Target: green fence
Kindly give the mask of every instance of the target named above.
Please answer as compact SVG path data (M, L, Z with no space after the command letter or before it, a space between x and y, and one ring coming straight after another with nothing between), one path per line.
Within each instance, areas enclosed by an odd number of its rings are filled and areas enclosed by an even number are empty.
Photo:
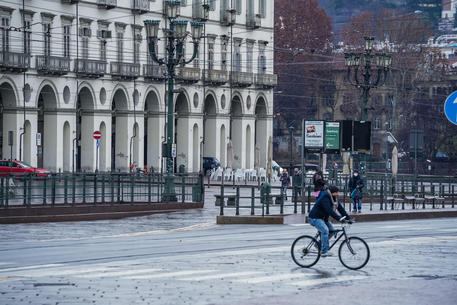
M446 207L454 208L457 197L457 178L451 177L400 175L394 176L383 174L369 174L363 177L365 184L363 191L364 196L363 200L364 208L384 210L391 209L410 209ZM258 186L240 185L220 185L220 193L216 197L216 202L220 204L220 215L224 215L226 208L236 215L244 214L255 215L268 215L272 213L277 214L305 213L310 210L315 201L314 188L311 182L313 176L305 176L303 187L288 188L287 192L288 196L288 201L282 188L278 186L272 186L268 192L262 193ZM340 190L339 195L340 202L348 209L353 202L349 195L348 183L351 176L339 175L335 177L326 177L328 183L338 186Z
M45 205L68 204L73 205L77 204L120 203L153 203L162 202L165 180L163 175L157 174L102 173L104 174L53 174L47 177L38 177L34 175L12 175L0 177L0 207L4 208L21 205L28 206L40 204ZM175 175L174 180L176 197L178 202L204 202L204 196L203 177L196 175Z

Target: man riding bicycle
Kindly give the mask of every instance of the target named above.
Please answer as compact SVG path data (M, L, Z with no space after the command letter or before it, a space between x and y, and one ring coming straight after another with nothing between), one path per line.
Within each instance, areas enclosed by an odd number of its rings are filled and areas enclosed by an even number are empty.
M335 186L329 186L327 190L320 193L315 204L309 213L309 223L317 229L321 234L321 256L325 257L328 256L332 256L332 254L328 252L329 246L329 233L331 234L335 229L329 221L329 215L336 220L342 222L346 220L351 222L351 219L343 207L338 200L338 195L339 189ZM335 211L336 209L342 216L338 215Z

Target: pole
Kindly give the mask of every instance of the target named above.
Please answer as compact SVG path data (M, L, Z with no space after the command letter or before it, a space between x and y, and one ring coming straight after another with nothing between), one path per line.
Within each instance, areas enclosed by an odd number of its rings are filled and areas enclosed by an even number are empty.
M94 171L98 172L99 162L99 140L97 140L96 147L96 170Z

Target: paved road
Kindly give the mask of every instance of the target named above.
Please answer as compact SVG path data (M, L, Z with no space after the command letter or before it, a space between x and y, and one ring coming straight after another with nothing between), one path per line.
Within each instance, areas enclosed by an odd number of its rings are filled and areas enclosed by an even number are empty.
M208 223L180 228L149 229L139 218L117 222L93 222L74 224L43 224L0 227L0 304L235 304L239 305L264 304L385 304L454 305L457 298L457 219L444 219L355 224L351 229L351 234L366 238L372 252L371 260L362 271L351 271L344 268L336 257L323 258L313 269L299 269L290 258L289 247L295 237L304 233L313 234L314 230L309 225L277 226L218 226Z

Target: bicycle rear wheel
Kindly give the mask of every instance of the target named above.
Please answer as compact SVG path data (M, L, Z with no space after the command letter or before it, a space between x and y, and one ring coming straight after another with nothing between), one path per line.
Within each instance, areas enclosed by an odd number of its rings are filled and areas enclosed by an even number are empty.
M291 247L291 255L293 260L297 265L301 267L308 268L316 264L320 257L320 251L321 247L319 242L314 238L310 236L305 235L297 238L293 243Z
M366 242L362 239L358 237L349 237L348 239L342 242L339 248L339 258L341 262L345 267L350 269L355 270L359 269L363 267L368 263L370 256L370 251L368 246Z

